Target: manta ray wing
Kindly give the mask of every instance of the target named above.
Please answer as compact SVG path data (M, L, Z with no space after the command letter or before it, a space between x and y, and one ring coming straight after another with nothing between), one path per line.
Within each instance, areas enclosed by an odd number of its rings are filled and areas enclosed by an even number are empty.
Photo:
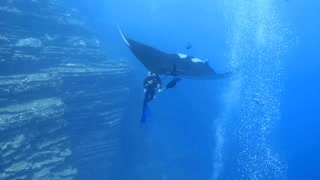
M168 54L148 45L138 42L128 37L121 31L120 27L118 27L121 35L124 41L135 56L145 67L149 71L150 71L159 75L170 75L174 74L178 76L182 76L192 78L218 79L226 78L232 74L232 71L227 72L222 74L217 74L212 68L207 61L201 60L201 59L186 55L177 53L175 54Z

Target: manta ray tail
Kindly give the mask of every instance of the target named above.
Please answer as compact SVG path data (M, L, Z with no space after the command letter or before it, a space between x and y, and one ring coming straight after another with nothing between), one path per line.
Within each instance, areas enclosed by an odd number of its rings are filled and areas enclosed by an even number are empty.
M215 79L222 79L232 76L234 73L234 71L229 71L221 74L217 74L214 78Z
M235 69L224 73L218 74L213 78L215 79L222 79L230 77L238 73L240 70L242 66L241 67L235 68Z

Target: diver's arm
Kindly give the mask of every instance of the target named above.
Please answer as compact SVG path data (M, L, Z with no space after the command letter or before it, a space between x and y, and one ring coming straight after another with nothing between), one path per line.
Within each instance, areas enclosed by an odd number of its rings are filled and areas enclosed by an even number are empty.
M157 85L158 90L159 88L159 92L161 92L162 88L162 84L161 79L158 75L156 79Z
M147 87L146 86L146 79L144 79L143 84L143 88Z
M144 94L146 91L146 89L148 85L148 78L145 78L143 82L143 86Z

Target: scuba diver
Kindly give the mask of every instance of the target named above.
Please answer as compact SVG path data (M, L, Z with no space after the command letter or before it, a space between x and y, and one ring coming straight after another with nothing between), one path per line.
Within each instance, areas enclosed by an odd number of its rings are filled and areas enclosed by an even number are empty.
M150 115L150 111L148 106L147 103L152 100L155 99L155 89L158 88L158 92L160 92L162 91L161 86L161 79L158 74L157 76L155 73L148 72L147 77L144 79L143 84L144 91L145 95L143 103L142 114L141 123L145 122L147 117L148 116Z

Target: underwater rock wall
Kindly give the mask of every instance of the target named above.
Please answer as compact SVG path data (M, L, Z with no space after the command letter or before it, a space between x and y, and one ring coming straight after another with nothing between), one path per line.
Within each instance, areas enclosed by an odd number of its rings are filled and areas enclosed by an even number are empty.
M80 64L71 66L59 67L55 71L59 71L63 76L64 82L62 87L63 95L63 101L70 106L66 107L65 117L70 124L67 129L70 135L73 152L73 161L77 166L81 179L109 179L113 175L115 164L117 161L117 151L119 147L120 129L122 120L124 119L128 90L125 86L128 67L126 63L109 63L105 65L92 65L89 67L84 67Z
M34 0L5 0L0 2L0 141L0 179L83 179L94 178L100 174L105 178L112 174L112 165L117 162L118 133L124 113L128 90L125 84L129 67L125 61L117 62L109 60L92 30L88 28L83 18L79 17L77 10L71 8L62 0L50 0L46 1Z
M47 179L52 178L71 179L78 172L66 162L71 153L69 142L69 138L65 134L63 128L65 125L65 121L62 117L64 112L64 104L60 99L54 98L50 98L46 99L38 99L33 101L1 108L0 109L1 126L0 130L1 134L0 148L1 168L0 179Z

